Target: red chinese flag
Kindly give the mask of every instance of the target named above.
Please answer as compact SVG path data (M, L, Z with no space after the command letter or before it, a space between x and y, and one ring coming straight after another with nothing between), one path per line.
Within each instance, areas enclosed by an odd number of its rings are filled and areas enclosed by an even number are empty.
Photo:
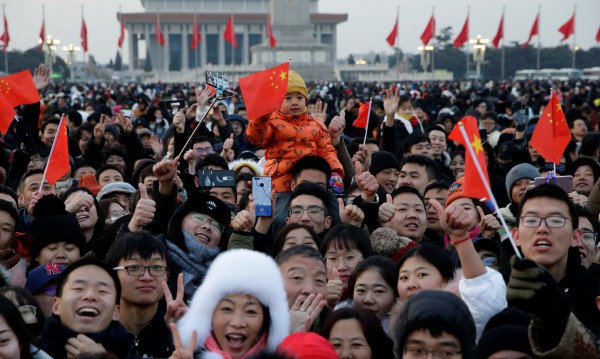
M270 22L270 20L267 16L266 27L266 31L268 36L269 42L270 47L273 48L276 46L276 40L273 34L272 28Z
M453 44L455 48L459 48L465 44L469 39L469 17L468 15L461 31L457 37L454 41Z
M39 51L42 51L45 43L45 21L43 20L41 29L39 34L39 38L40 42Z
M504 34L504 13L503 13L501 18L499 26L496 34L492 41L493 44L496 49L500 48L499 47L500 40L503 38Z
M68 141L66 123L66 116L63 115L59 124L58 131L56 135L45 171L45 179L51 186L62 177L70 170L68 146Z
M6 16L4 14L4 32L0 38L0 42L1 40L4 44L3 48L3 52L5 52L8 46L10 41L10 37L8 28L8 24Z
M155 26L156 28L155 37L155 41L160 44L161 47L164 47L165 41L164 35L161 30L160 25L159 15L157 13L156 18L156 22Z
M387 43L392 47L394 47L396 40L398 36L398 17L397 15L396 20L394 26L392 30L386 39Z
M360 105L358 115L356 119L353 123L352 125L357 128L367 129L369 118L371 106L371 101L364 103L358 101L359 105Z
M597 42L600 42L600 27L599 27L595 38Z
M35 103L40 101L40 96L35 86L33 79L29 70L25 70L18 73L0 78L0 93L8 102L12 108L16 107L23 104L28 104Z
M491 198L487 192L483 180L489 185L489 179L485 159L485 154L480 137L476 118L472 116L467 116L460 120L455 126L448 138L453 140L463 145L466 150L466 155L464 178L464 188L465 196L476 199L487 198ZM474 161L477 161L483 172L483 179L479 174ZM464 138L460 130L461 125L464 129L468 138L468 143ZM467 147L472 148L475 155L474 159Z
M535 127L530 143L546 160L554 163L559 164L564 151L571 139L571 134L563 112L559 103L558 97L553 91L551 99Z
M421 38L423 45L427 46L429 42L435 35L436 22L434 16L432 15L425 29L420 38Z
M226 25L226 27L224 33L224 37L225 41L229 42L233 47L233 48L237 48L237 41L235 33L233 19L233 15L230 15L229 19Z
M0 133L5 134L8 130L12 121L14 118L16 113L8 101L3 97L5 96L0 95Z
M120 23L120 36L118 40L118 47L121 49L125 38L125 29L123 20L121 14Z
M523 49L527 48L533 36L539 35L539 12L535 19L531 29L530 32L528 40L521 46Z
M192 49L196 49L197 45L201 42L201 35L199 27L197 20L197 16L198 15L194 14L194 22L192 36L190 47Z
M563 39L562 37L561 42L567 39L573 34L575 33L575 13L573 13L572 17L557 30L563 34Z
M281 106L286 93L288 80L289 62L287 62L271 68L240 78L239 82L249 119L257 119L269 113L279 110Z
M88 50L87 29L87 27L84 19L82 19L81 32L80 30L81 44L82 48L84 52L87 52Z

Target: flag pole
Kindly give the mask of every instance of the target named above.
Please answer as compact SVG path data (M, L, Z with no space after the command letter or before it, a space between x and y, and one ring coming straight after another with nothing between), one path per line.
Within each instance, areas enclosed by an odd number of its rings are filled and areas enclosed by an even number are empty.
M5 74L8 74L8 62L6 49L7 47L7 43L5 43L3 47L4 57L4 64ZM2 7L4 20L6 18L5 13L5 5L3 2ZM5 26L4 30L6 35L7 33L8 35L8 30L7 26ZM5 24L6 25L6 21Z
M398 81L400 78L400 62L399 55L400 51L399 44L400 46L399 37L399 10L400 6L397 6L397 10L396 27L396 50L395 48L396 56L396 65Z
M502 38L501 59L501 79L504 80L505 78L505 42L504 29L505 11L505 7L503 4L502 21L502 32L503 30Z
M52 156L54 152L56 143L59 136L57 134L54 139L49 156L48 157L48 161L44 170L42 179L40 183L40 188L39 186L38 192L41 192L46 178L47 171L51 164L50 159L52 159ZM62 127L63 121L66 121L66 117L65 114L62 114L58 127L59 131Z
M232 36L234 41L230 44L231 46L231 57L232 57L231 61L231 65L232 77L233 77L235 61L235 53L234 42L236 45L237 41L235 31L235 22L233 10L231 10L232 30Z
M366 143L366 142L368 131L370 117L372 102L372 97L369 102L369 108L367 116L367 120L365 129L365 133L363 143L363 147Z
M84 22L84 6L82 3L81 8L82 25ZM82 51L83 55L83 61L85 65L86 59L86 50ZM87 33L86 35L86 41L87 39Z
M537 15L538 22L537 41L537 45L536 64L536 69L539 73L540 69L540 58L541 44L539 27L539 23L541 12L541 3L538 8L538 17Z
M466 68L465 79L469 78L468 77L469 71L469 34L467 30L466 54ZM467 22L469 21L470 9L470 4L467 9Z
M575 68L576 58L576 39L575 22L576 10L577 4L574 4L573 23L573 38L572 61L572 68Z
M193 131L177 156L178 157L180 157L184 152L187 147L199 129L209 113L219 98L218 94L213 100L206 111L203 116L197 124Z
M489 197L493 205L496 210L496 213L503 227L514 250L516 255L519 259L523 259L523 258L512 236L511 231L506 222L501 212L494 196L491 189L490 185L486 179L485 175L481 167L470 141L463 124L460 121L457 125L466 144L467 149L476 167L478 173Z

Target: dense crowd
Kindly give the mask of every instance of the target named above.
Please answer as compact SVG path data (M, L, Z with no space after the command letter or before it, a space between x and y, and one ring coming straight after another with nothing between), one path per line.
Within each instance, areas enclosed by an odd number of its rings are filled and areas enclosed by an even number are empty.
M51 83L48 68L40 64L32 76L42 102L17 107L17 118L2 137L0 159L0 357L13 358L428 358L597 358L600 347L600 162L600 90L595 82L484 82L460 81L409 83L305 83L300 74L289 70L287 91L279 111L250 119L240 89L217 99L213 88L202 84ZM465 195L465 148L447 137L463 116L476 117L494 199L472 198ZM559 97L572 137L558 165L546 161L529 142L553 90ZM70 170L54 184L43 180L62 116L68 128ZM372 101L367 128L354 126L362 103Z

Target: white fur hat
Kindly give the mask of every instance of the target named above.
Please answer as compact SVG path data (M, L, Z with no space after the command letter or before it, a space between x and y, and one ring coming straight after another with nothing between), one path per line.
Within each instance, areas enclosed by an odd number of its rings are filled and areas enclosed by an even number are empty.
M178 329L185 346L189 342L193 329L197 332L196 350L201 349L212 331L212 315L220 300L225 297L232 294L247 294L256 297L262 305L268 307L271 321L267 336L267 349L274 351L282 340L289 334L289 326L290 322L287 298L282 277L278 267L272 258L262 253L243 249L228 250L217 257L210 266L203 282L193 296L188 310L178 323Z

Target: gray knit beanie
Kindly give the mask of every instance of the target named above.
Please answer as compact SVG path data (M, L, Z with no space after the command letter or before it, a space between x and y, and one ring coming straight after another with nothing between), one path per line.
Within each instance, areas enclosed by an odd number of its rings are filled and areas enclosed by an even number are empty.
M509 196L515 183L521 179L526 178L533 180L537 177L541 177L539 171L532 165L528 163L523 163L513 167L508 173L505 180L506 189Z

